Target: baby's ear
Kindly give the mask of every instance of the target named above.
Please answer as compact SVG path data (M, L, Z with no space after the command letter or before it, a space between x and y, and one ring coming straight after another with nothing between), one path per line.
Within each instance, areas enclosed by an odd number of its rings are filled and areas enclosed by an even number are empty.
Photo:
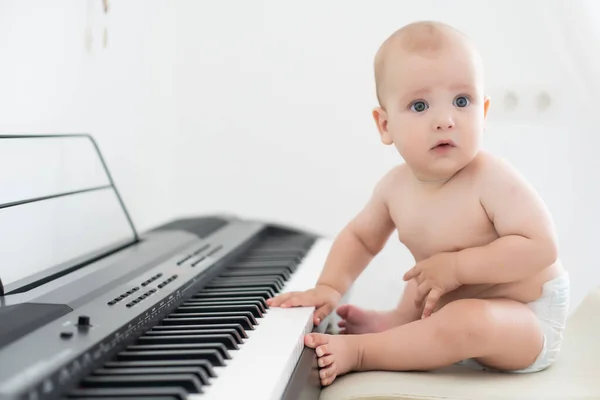
M488 117L487 116L488 111L490 103L490 98L489 96L485 96L484 99L484 118Z
M386 145L391 145L393 142L388 130L388 125L387 114L385 110L380 107L376 107L372 112L373 117L377 126L381 139L382 143Z

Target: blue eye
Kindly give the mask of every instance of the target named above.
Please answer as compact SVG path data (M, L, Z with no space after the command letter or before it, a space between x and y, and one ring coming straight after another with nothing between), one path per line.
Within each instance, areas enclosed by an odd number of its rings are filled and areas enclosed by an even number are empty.
M459 107L465 107L469 104L469 100L467 97L463 96L460 96L455 99L454 104L455 105Z
M424 111L428 108L427 104L423 101L417 101L411 104L411 110L418 112L420 112Z

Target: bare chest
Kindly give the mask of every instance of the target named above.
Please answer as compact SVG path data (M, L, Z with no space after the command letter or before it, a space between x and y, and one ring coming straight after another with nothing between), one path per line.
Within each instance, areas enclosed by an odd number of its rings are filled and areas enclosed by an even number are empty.
M465 248L484 245L496 239L497 233L479 201L478 194L457 187L435 195L404 192L404 196L397 195L391 203L390 211L396 226L398 238L409 250L417 261L427 258L440 252L461 250Z

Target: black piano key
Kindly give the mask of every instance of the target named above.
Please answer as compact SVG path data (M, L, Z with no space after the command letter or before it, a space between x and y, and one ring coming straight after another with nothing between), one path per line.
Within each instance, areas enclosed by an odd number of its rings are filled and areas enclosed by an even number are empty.
M290 279L291 275L287 269L279 268L270 269L266 268L254 268L250 270L245 269L241 268L230 268L218 277L238 277L267 276L274 275L279 276L285 279L286 281Z
M219 280L210 282L211 284L215 282L220 282L224 280L222 279L236 279L241 278L246 279L250 282L254 282L259 279L267 276L267 275L258 275L256 276L250 276L246 277L244 276L236 277L238 276L218 278L220 279ZM289 280L285 278L284 274L280 274L273 274L269 275L270 277L267 279L271 279L272 275L273 279L277 279L277 284L278 282L280 286L285 286L286 284Z
M279 262L257 262L251 261L253 262L238 262L230 266L233 268L240 269L244 269L249 271L255 268L257 269L274 268L287 270L290 274L294 273L297 268L297 265L289 263Z
M144 387L140 388L80 388L73 390L69 393L67 398L71 399L76 398L92 398L96 399L101 398L109 399L122 398L133 399L160 398L164 398L180 400L186 400L188 397L188 393L184 390L179 388L163 387Z
M254 325L247 316L238 316L234 315L232 316L194 317L194 314L184 314L173 314L169 317L165 318L161 323L163 325L192 325L225 324L239 324L246 330L255 330ZM253 320L252 314L249 315Z
M236 276L218 276L210 282L227 281L246 281L250 282L261 281L267 281L269 282L274 281L278 282L282 284L285 283L285 279L281 275L276 272L269 274L254 275Z
M235 274L243 272L247 272L253 274L262 274L270 272L270 274L284 274L289 279L294 273L297 270L299 263L288 261L278 261L277 263L269 261L262 263L258 261L247 261L249 262L232 264L223 272L224 274L231 273Z
M256 297L242 297L233 299L223 298L217 298L195 299L189 300L182 304L182 306L202 306L225 305L243 305L247 304L256 306L263 314L266 313L269 308L264 299Z
M278 290L281 290L285 285L287 281L282 274L272 274L268 275L246 276L223 277L219 277L209 283L212 284L223 282L246 282L251 283L258 284L262 281L268 282L270 284L274 282L278 284Z
M216 374L213 369L213 365L208 360L200 359L196 359L194 360L160 360L138 361L109 361L104 364L104 368L161 368L184 367L197 367L202 369L210 377L216 377Z
M273 282L256 282L258 283L239 281L231 281L229 282L211 282L205 287L208 289L219 289L226 288L237 289L246 288L267 287L271 289L277 294L281 289L279 285Z
M209 288L207 287L203 289L203 293L224 292L236 293L239 292L263 292L261 296L269 296L273 297L277 292L271 288L267 287L255 287L233 288Z
M205 370L199 367L161 367L157 368L147 367L141 367L139 368L101 368L93 371L93 375L113 376L128 375L144 375L159 374L163 375L172 374L189 374L193 375L204 385L209 385L209 377Z
M246 311L251 313L256 318L262 317L262 313L258 306L249 304L235 304L233 305L184 305L177 308L176 311L178 313L200 313L205 312L209 313L220 312L229 312L233 311L238 312Z
M192 374L175 374L169 375L149 374L147 375L119 375L113 376L109 375L99 376L92 375L85 378L80 385L89 388L103 388L107 389L118 388L143 388L162 387L181 388L190 393L203 393L202 389L202 385L198 378Z
M231 292L227 292L223 294L218 294L214 296L203 296L193 297L187 300L181 304L194 303L215 302L217 303L234 301L236 302L261 305L268 309L265 298L261 296L246 295L248 292L244 292L238 296L226 296Z
M205 343L218 343L224 345L229 350L234 350L239 349L238 343L231 334L221 334L203 335L199 334L183 335L166 335L162 334L160 335L148 335L138 338L137 343L142 344L182 344Z
M208 360L214 366L221 366L225 365L224 360L221 355L217 350L169 350L147 351L129 351L125 350L117 354L116 360L123 361L144 361L155 360L159 361L176 360L194 360L201 359Z
M215 279L210 282L208 287L238 287L261 286L267 286L273 288L274 290L281 291L285 285L285 284L281 278L273 278L251 277L246 277L242 278L221 278Z
M169 315L169 319L173 320L178 319L206 319L210 321L215 321L219 323L240 323L246 329L254 329L254 326L259 324L251 312L241 311L237 312L204 312L198 313L176 312Z
M214 350L218 352L223 359L232 359L225 345L221 343L209 343L175 344L166 344L162 343L160 344L137 344L131 345L126 348L126 351L161 351L184 350Z
M272 273L267 275L258 275L234 276L218 276L209 283L224 282L250 282L254 283L267 282L276 282L281 285L285 284L285 279L281 276L276 273Z
M177 332L181 332L181 334L198 334L202 331L225 330L233 330L238 335L235 337L248 338L247 334L243 327L239 324L199 324L197 325L165 325L167 326L158 325L154 327L149 331L145 334L152 334L152 332L170 331L169 335L170 334L180 334Z
M254 291L250 290L238 291L228 290L226 291L211 291L201 292L196 294L192 296L192 300L198 299L204 299L211 298L209 299L219 298L234 299L242 297L259 297L266 301L269 297L269 293L265 291Z

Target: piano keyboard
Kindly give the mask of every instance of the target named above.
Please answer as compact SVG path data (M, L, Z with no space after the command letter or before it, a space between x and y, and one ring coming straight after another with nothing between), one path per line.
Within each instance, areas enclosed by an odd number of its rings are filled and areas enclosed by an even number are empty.
M319 276L331 244L327 239L313 239L300 234L288 234L280 236L268 236L226 267L201 290L181 304L172 312L105 363L81 380L78 386L67 394L67 399L179 399L280 399L303 349L303 336L312 330L312 307L287 309L269 308L265 300L284 291L303 290L313 287Z

